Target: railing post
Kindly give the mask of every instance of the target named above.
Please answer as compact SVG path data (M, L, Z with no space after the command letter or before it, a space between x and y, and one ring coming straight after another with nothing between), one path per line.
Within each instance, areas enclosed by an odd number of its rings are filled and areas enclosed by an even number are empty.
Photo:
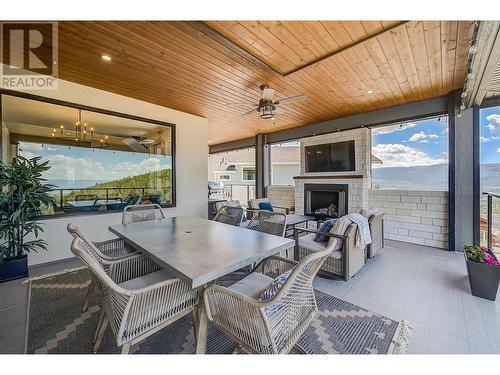
M63 191L62 189L58 190L60 191L60 207L62 210L63 206Z
M487 245L488 249L492 249L492 223L493 219L492 200L493 199L492 195L488 194L487 197L487 222L488 220L487 227Z
M109 194L108 189L107 187L105 191L106 193L106 204L109 200Z

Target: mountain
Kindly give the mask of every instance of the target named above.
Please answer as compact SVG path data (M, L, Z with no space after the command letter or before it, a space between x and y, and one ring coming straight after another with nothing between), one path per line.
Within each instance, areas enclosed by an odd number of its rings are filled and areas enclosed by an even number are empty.
M448 164L437 164L439 165L407 167L393 167L373 168L372 175L373 186L377 188L424 190L448 190Z
M130 193L137 195L142 195L143 188L145 193L150 194L156 193L161 194L163 198L168 198L172 191L165 191L172 186L171 169L162 169L164 170L154 171L139 175L127 177L120 179L107 182L98 182L84 189L72 191L64 195L65 200L68 201L75 200L77 195L82 195L95 194L101 199L106 197L106 188L109 188L108 192L109 198L116 197L124 198ZM121 188L119 189L112 189L114 188Z
M439 165L408 167L398 167L376 168L372 170L373 186L379 188L398 189L429 190L448 190L448 164L437 164ZM482 164L480 169L481 189L486 190L500 191L500 163L495 164Z

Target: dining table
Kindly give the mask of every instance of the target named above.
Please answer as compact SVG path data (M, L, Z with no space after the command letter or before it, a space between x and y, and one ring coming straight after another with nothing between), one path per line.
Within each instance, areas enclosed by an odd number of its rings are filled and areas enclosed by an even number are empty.
M203 294L207 285L232 272L253 264L294 246L294 241L290 239L192 216L180 216L162 219L109 226L109 230L127 243L182 280L199 293L201 303L194 326L197 344L196 349L197 353L205 353L208 323L206 309L203 305Z

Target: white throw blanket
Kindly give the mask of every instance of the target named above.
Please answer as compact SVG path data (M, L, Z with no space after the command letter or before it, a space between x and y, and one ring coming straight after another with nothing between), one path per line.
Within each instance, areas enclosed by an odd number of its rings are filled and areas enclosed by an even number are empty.
M361 246L365 247L367 245L372 243L371 235L367 218L362 215L358 213L353 213L346 215L346 219L347 218L357 225L356 242L356 246Z

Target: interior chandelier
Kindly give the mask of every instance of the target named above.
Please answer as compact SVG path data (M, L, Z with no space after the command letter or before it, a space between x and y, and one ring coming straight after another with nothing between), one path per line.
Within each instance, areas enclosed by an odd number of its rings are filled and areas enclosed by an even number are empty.
M74 136L70 132L66 133L72 137L64 137L64 125L60 125L59 130L60 138L73 138L76 144L81 140L85 141L89 140L92 143L94 139L94 132L95 132L93 127L88 127L86 122L83 122L82 117L82 113L81 109L78 109L78 115L76 123L75 121ZM109 148L110 146L107 134L104 138L99 140L101 148ZM55 143L57 134L57 129L53 128L51 134L52 142Z

